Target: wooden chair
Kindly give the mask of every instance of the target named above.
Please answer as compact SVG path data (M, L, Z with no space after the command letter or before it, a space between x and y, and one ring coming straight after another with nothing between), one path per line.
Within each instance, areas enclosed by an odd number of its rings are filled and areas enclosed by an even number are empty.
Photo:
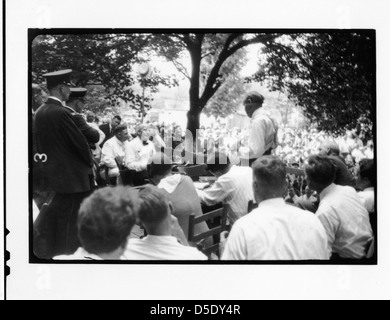
M374 237L370 239L369 239L366 245L366 249L365 251L366 255L365 259L371 260L374 259L375 251L375 239Z
M203 253L210 257L212 253L216 254L219 258L219 236L223 231L227 230L227 211L225 205L222 208L211 211L200 216L195 217L195 214L191 214L189 220L189 224L188 241L195 243L202 243L206 239L210 237L214 238L213 244L209 246L203 245L199 248ZM195 225L204 222L209 222L218 218L220 218L220 223L209 230L195 235L194 230ZM216 242L216 238L218 239Z

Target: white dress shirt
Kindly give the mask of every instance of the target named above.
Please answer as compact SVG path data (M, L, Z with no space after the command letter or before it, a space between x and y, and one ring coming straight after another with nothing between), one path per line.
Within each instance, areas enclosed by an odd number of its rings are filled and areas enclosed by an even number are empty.
M131 141L127 145L125 151L125 164L127 168L140 172L141 171L146 170L148 164L154 156L155 152L155 148L152 142L148 141L146 145L144 145L138 136Z
M260 157L267 151L271 148L276 147L275 143L275 139L276 129L272 121L269 116L268 117L262 107L254 112L251 122L250 129L249 142L248 140L249 148L249 159L255 159Z
M74 254L70 255L65 255L57 256L52 259L56 260L103 260L102 258L97 255L88 253L84 248L80 247Z
M373 213L375 210L375 196L374 187L369 187L358 193L359 196L364 206L367 210L369 213Z
M130 239L126 250L121 259L124 260L208 260L207 256L194 247L181 245L176 238L172 236L157 236L149 235L141 239Z
M117 157L125 157L125 150L129 143L128 141L122 142L115 137L110 138L112 139L107 140L103 146L102 151L101 163L105 164L109 168L108 175L111 177L119 176L119 169L117 166L115 159Z
M320 221L313 213L299 209L297 207L286 204L282 198L276 198L261 202L257 208L247 215L238 220L234 225L228 237L225 249L222 256L222 260L328 260L330 257L327 247L327 237L324 229Z
M203 190L197 190L201 202L209 206L219 203L226 204L228 212L228 220L230 225L232 225L241 217L247 214L248 210L248 202L254 199L252 182L253 180L253 172L251 167L241 167L233 165L227 173L219 177L216 181L210 188Z
M368 241L373 235L372 229L370 224L368 211L364 207L355 189L349 186L343 186L332 184L321 192L320 197L320 202L319 207L316 213L318 217L324 226L328 237L328 246L329 250L337 254L342 258L359 259L365 257L365 247Z

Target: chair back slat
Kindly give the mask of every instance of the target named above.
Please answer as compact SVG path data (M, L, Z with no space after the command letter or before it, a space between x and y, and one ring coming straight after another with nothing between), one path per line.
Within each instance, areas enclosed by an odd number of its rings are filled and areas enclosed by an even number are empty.
M227 229L227 210L225 205L223 207L204 214L200 216L195 217L195 215L191 213L189 220L189 226L188 239L190 242L199 243L203 240L213 236L215 236L220 234ZM218 225L208 230L195 235L194 233L195 225L204 222L209 222L215 219L220 218ZM201 251L209 256L213 251L219 257L219 236L217 241L214 237L214 244L203 247Z

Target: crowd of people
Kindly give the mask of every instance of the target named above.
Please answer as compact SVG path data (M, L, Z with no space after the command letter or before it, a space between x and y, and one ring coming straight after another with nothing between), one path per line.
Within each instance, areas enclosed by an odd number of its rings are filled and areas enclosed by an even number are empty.
M50 95L44 99L39 99L39 88L33 85L33 198L39 213L34 223L34 254L41 259L205 260L210 259L235 260L323 260L366 259L376 234L374 146L372 140L365 142L353 131L349 131L343 136L334 136L312 128L294 129L278 125L271 115L262 109L264 97L256 92L249 92L243 102L251 124L246 128L228 128L223 123L200 128L190 146L187 142L188 132L174 123L126 123L120 115L115 115L105 123L100 123L92 112L85 109L84 98L87 93L86 88L73 88L70 69L44 75ZM189 218L191 214L202 217L205 207L219 204L225 207L228 221L220 240L220 249L217 255L206 255L199 249L216 241L211 237L200 243L189 242ZM202 160L206 171L216 179L208 188L199 188L189 176L179 174L178 166L196 166L198 158ZM205 222L196 226L196 233L208 231L211 226Z

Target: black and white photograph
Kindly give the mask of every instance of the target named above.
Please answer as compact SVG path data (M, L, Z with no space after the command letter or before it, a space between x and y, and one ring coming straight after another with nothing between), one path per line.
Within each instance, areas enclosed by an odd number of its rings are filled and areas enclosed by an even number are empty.
M53 29L51 34L37 34L31 29L32 116L31 135L32 149L33 239L33 256L43 259L100 260L159 260L298 261L329 260L335 262L376 262L375 239L376 222L375 191L376 180L375 163L375 32L371 30L284 32L230 32L222 30L150 33L132 31L82 34L83 30L69 34Z
M270 19L249 23L241 14L262 18L264 14L261 4L251 1L238 11L230 4L228 12L240 22L228 24L227 15L212 23L184 23L189 14L179 1L169 1L177 6L159 13L156 7L132 6L120 0L92 7L82 0L72 21L72 9L64 5L35 0L10 2L5 0L4 129L4 253L5 293L6 299L103 299L156 300L199 299L199 292L209 291L200 300L285 299L367 299L367 288L378 291L371 297L382 298L389 280L384 271L388 262L386 200L387 173L383 141L383 122L389 115L381 111L389 104L384 76L389 70L386 55L390 41L384 40L383 13L350 3L313 6L303 0L298 15L307 19L306 24ZM98 18L119 10L122 6L132 11L127 24L124 14L103 22ZM214 4L210 9L200 0L197 8L210 22L212 9L224 10L222 4ZM19 27L14 20L17 2L24 3L23 14L27 21ZM321 7L328 14L318 21L314 19ZM125 290L125 283L138 285L135 293ZM291 4L275 8L275 13L284 12ZM369 23L362 24L362 13L370 16ZM257 284L265 285L260 291L249 289ZM243 288L240 293L227 289L232 287ZM191 288L188 293L180 293L183 287ZM175 15L178 22L167 23ZM313 16L303 14L306 7ZM374 13L380 14L380 21L375 20ZM380 1L378 8L389 6ZM111 294L103 291L116 288Z

